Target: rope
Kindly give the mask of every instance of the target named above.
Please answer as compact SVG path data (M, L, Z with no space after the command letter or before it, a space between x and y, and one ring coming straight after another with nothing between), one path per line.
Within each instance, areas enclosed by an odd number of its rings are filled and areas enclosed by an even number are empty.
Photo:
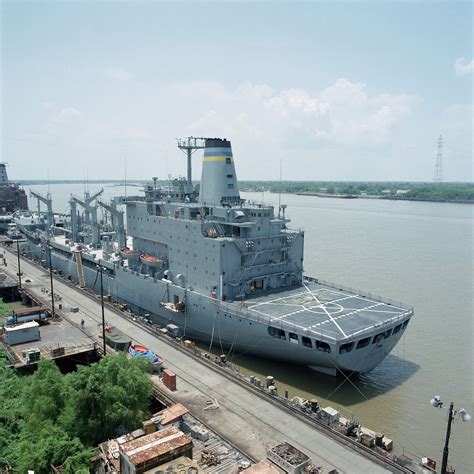
M215 325L215 321L216 313L214 313L213 327L212 330L211 339L208 351L211 351L212 346L213 342L214 333Z

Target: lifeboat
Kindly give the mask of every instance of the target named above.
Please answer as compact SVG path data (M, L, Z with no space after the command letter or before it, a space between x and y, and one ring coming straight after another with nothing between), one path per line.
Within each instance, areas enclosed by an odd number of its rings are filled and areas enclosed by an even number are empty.
M134 344L129 347L129 352L132 358L138 357L142 357L150 361L154 369L160 369L163 363L164 363L164 359L158 355L154 352L142 345L138 344Z
M139 255L138 253L128 247L122 247L124 248L120 249L120 255L125 259L135 260L138 259Z
M162 264L162 260L156 257L149 255L142 254L141 256L140 254L140 261L144 264L153 267L160 267Z

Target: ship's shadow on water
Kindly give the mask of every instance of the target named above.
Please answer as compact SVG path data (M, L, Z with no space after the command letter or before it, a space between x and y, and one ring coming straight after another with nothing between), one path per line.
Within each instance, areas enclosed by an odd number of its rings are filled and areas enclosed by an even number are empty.
M268 374L274 377L280 395L284 395L284 390L288 390L290 399L294 396L321 398L345 406L355 405L379 396L394 389L408 380L418 371L419 365L395 355L389 354L379 366L369 373L361 374L339 374L335 377L318 372L308 367L290 364L253 356L235 354L231 362L238 366L244 375L256 375L265 378Z

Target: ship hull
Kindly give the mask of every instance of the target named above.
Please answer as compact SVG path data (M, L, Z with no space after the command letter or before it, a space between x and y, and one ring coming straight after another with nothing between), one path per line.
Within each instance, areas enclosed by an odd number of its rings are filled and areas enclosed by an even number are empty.
M180 327L183 337L206 343L227 353L229 350L311 367L326 373L335 374L338 370L352 372L367 372L375 368L389 354L400 338L403 331L376 344L372 344L351 353L339 353L339 345L335 343L330 353L322 351L283 339L278 339L269 335L269 322L248 317L239 302L226 303L206 295L178 286L167 280L156 279L121 266L117 264L113 266L113 272L104 272L103 277L104 292L112 297L115 301L125 303L138 315L148 314L154 323L164 325L172 323ZM59 252L52 250L52 265L64 275L77 282L77 264L72 253ZM101 290L96 265L83 258L84 277L86 286L97 293ZM42 246L31 242L27 245L30 257L45 261L47 257ZM181 312L172 311L160 304L164 302L176 302L185 301L185 310Z

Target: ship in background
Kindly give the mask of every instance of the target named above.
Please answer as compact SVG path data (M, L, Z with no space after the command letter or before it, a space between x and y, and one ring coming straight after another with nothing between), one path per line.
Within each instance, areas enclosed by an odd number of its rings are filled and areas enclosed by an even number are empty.
M22 211L28 209L27 197L25 191L16 183L9 181L6 169L7 163L0 163L0 233L12 232L15 227L13 215L15 211Z
M156 323L177 325L184 336L218 347L308 366L325 373L334 374L338 371L367 372L375 368L390 352L402 336L413 314L413 308L401 302L354 290L305 275L303 269L304 231L290 228L286 205L273 206L247 201L240 196L231 144L227 139L191 137L178 141L178 147L187 154L187 177L173 180L166 186L157 186L157 177L144 190L144 196L116 197L108 204L98 200L103 191L83 198L71 197L70 226L61 230L52 224L52 207L50 223L45 230L22 228L29 239L23 249L30 257L47 264L50 245L52 266L79 285L98 291L97 265L102 265L105 290L113 300L127 304L136 314L147 315ZM200 185L193 186L191 172L192 153L204 149ZM98 205L110 217L101 223L97 215Z

